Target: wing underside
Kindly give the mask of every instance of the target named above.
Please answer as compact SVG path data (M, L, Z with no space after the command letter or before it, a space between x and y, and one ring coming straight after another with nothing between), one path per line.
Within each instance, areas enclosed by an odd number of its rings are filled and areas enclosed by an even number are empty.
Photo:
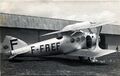
M73 52L67 54L67 55L74 56L78 56L91 57L100 57L111 54L111 53L115 53L116 51L117 50L112 50L102 49L98 48L100 49L96 49L90 50L92 49L88 50L90 49L79 49Z

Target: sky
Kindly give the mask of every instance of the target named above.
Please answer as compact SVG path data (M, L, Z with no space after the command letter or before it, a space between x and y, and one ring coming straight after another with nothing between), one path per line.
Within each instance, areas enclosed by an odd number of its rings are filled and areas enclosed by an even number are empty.
M118 0L0 0L0 12L4 13L17 14L27 15L43 17L57 18L62 19L74 20L81 21L115 21L116 24L120 24L120 6L120 1Z

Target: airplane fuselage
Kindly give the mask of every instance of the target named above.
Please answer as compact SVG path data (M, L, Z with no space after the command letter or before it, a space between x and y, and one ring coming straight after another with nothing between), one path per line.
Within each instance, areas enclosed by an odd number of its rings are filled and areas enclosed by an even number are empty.
M84 33L79 35L73 36L68 36L66 35L59 39L57 38L53 38L46 40L33 44L17 49L11 51L11 52L13 55L21 53L19 54L22 56L47 56L60 54L64 54L68 53L77 49L87 48L86 43L86 37L89 36L91 37L92 41L95 41L95 34L89 34ZM14 45L12 45L13 49L17 44L17 41L15 41L13 40ZM26 50L26 53L22 54L22 52L25 52Z

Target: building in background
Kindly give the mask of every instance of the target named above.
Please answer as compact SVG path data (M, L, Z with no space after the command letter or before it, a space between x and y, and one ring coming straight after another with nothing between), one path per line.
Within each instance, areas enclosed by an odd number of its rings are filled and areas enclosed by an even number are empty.
M30 16L22 15L10 14L4 13L0 13L0 44L2 43L5 36L8 35L13 36L19 38L23 40L29 44L33 43L47 39L49 38L47 37L40 37L40 35L54 31L59 30L60 30L67 25L73 24L75 23L82 22L80 21L66 20L62 19L58 19L42 17ZM100 47L101 46L103 48L116 49L117 45L119 50L120 46L120 26L108 25L105 26L104 25L100 35L101 37ZM1 44L0 47L1 48L2 48Z

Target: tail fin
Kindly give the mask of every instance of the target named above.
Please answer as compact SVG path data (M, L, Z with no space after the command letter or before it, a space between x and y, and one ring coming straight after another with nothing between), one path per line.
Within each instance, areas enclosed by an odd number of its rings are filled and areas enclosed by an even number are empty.
M23 41L17 38L10 36L6 36L2 44L2 50L4 53L9 51L17 49L22 47L27 46L27 45L28 44Z

